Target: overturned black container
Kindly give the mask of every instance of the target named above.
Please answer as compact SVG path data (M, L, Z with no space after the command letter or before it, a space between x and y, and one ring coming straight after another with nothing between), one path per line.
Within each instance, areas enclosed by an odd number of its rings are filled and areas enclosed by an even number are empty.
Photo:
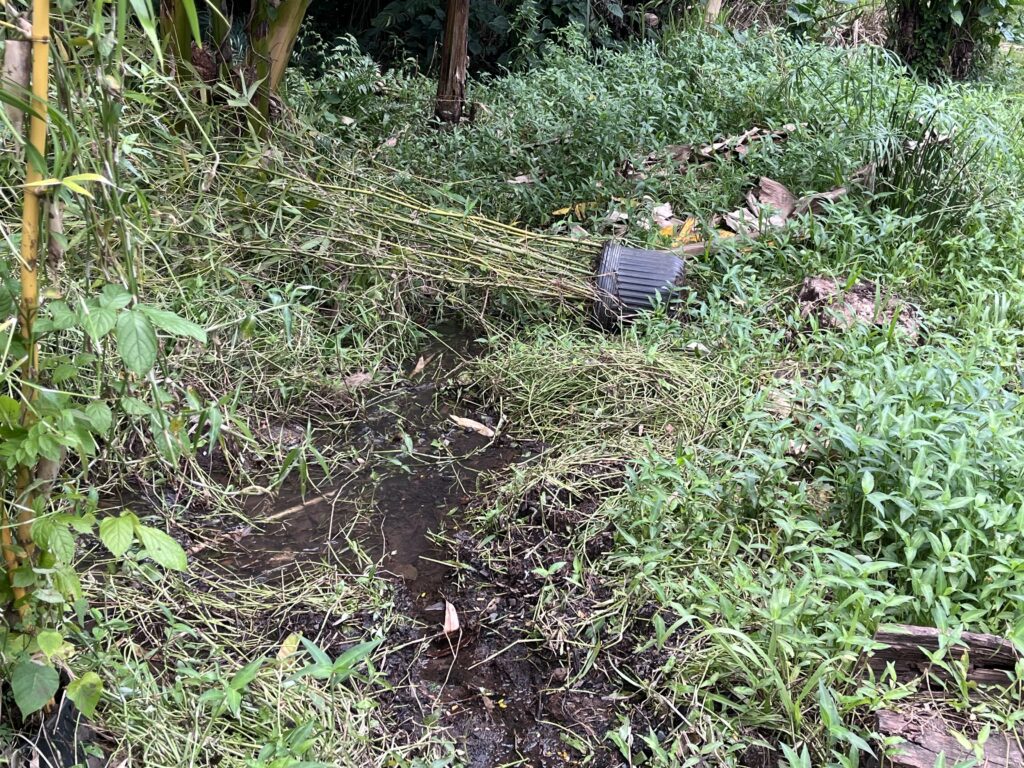
M626 247L618 243L608 242L602 249L596 264L596 284L599 294L593 305L594 318L604 327L613 328L633 319L639 311L650 309L655 298L660 295L661 302L666 303L677 297L682 288L685 275L685 263L681 258L671 253Z

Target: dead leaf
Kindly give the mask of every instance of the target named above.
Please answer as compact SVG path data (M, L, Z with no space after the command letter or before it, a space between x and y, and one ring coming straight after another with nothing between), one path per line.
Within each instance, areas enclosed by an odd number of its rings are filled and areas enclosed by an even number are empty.
M743 235L754 236L760 233L760 224L759 217L747 208L742 208L725 215L725 225L736 233Z
M515 176L514 178L508 180L507 183L514 185L527 184L531 184L535 182L535 180L532 176L525 174Z
M659 228L667 227L673 227L676 220L670 203L665 203L652 209L652 217Z
M344 388L348 390L354 390L372 383L373 378L372 374L365 372L357 372L345 377L343 381Z
M433 355L425 357L420 356L416 365L409 376L413 377L419 375L425 368L433 358Z
M820 216L825 210L826 206L845 196L848 192L847 187L837 187L826 192L816 193L806 195L798 200L794 208L794 215L801 215L810 212Z
M466 429L470 430L489 438L494 437L495 433L493 429L479 422L472 419L451 415L450 420L460 427Z
M277 659L282 660L296 653L301 639L301 635L297 633L290 633L284 640L281 645L277 654Z
M768 205L775 209L783 220L788 219L793 212L797 201L794 195L782 184L767 177L761 177L757 197L759 202L763 205Z
M457 611L453 605L446 600L445 603L445 616L443 626L443 633L446 635L460 631L460 623Z
M701 237L696 233L697 219L690 217L684 221L675 234L672 240L672 248L678 248L688 244L696 243L701 241Z

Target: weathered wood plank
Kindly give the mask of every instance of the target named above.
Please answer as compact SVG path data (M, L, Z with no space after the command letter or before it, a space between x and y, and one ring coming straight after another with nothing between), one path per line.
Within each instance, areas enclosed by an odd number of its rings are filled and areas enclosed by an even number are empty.
M904 625L882 625L877 629L874 640L890 647L874 651L875 658L927 662L927 657L922 649L933 652L939 649L941 633L935 628ZM955 648L968 651L972 665L979 667L1012 669L1021 656L1013 644L1002 637L987 634L963 632Z
M865 663L877 674L881 674L891 663L898 679L904 681L929 674L940 680L948 680L950 676L942 670L932 665L926 652L938 651L941 637L939 631L933 628L904 625L883 625L877 630L874 640L884 646L866 654ZM969 664L966 674L967 680L983 685L1007 685L1011 683L1010 674L1022 655L1010 641L994 635L965 632L948 653L956 658L967 652Z
M961 761L976 759L975 753L964 748L952 734L950 726L935 712L907 714L884 710L876 712L876 729L882 736L897 736L905 740L900 746L894 748L895 754L883 761L884 768L934 768L940 755L944 755L946 766L955 766ZM993 732L981 749L981 757L973 764L974 768L1008 768L1012 766L1024 766L1024 756L1018 736Z

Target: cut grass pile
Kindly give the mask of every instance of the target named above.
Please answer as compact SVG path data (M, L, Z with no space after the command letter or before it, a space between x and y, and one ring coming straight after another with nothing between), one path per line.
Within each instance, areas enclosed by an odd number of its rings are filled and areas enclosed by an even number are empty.
M513 338L491 343L494 350L474 362L469 375L510 415L517 431L538 436L548 445L567 453L577 446L599 444L611 451L650 442L661 445L698 444L713 437L723 415L733 409L739 390L736 380L705 355L707 348L677 342L668 335L656 339L631 331L613 336L599 331L546 325Z
M197 569L187 577L165 577L141 567L111 579L91 578L85 587L93 608L90 622L76 634L91 667L103 676L110 694L104 706L103 745L134 765L160 767L232 765L286 766L320 757L339 767L394 764L414 746L394 743L376 699L381 691L373 658L394 620L393 597L386 581L359 575L349 575L334 566L309 564L277 573L275 579L260 581ZM318 652L340 661L334 670L310 669ZM312 653L299 637L316 638L316 648ZM346 659L343 653L354 646L362 650Z

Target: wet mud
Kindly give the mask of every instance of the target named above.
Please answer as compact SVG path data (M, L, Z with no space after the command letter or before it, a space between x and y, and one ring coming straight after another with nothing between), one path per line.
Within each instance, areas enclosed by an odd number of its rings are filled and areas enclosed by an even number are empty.
M561 766L576 763L584 754L571 744L599 743L614 721L615 695L607 686L597 691L567 687L568 671L531 631L537 580L528 572L493 574L477 556L473 537L463 528L467 517L516 466L536 458L543 446L502 435L499 414L487 413L462 392L450 367L432 372L425 382L407 384L368 400L364 415L343 440L360 461L352 464L349 475L304 496L294 491L254 502L245 511L254 524L197 553L207 565L259 579L279 578L281 571L324 559L345 570L360 571L370 567L395 584L396 610L404 616L382 647L398 649L385 655L381 668L390 685L381 698L393 722L414 743L429 724L444 731L458 751L459 763L479 768L503 765ZM278 628L278 633L301 631L332 654L340 652L324 634L329 617L295 615ZM446 603L459 619L460 629L445 634ZM592 760L591 765L619 765L610 753ZM453 418L471 419L478 427L460 426ZM457 368L450 338L442 342ZM426 349L423 357L438 355L438 349Z

